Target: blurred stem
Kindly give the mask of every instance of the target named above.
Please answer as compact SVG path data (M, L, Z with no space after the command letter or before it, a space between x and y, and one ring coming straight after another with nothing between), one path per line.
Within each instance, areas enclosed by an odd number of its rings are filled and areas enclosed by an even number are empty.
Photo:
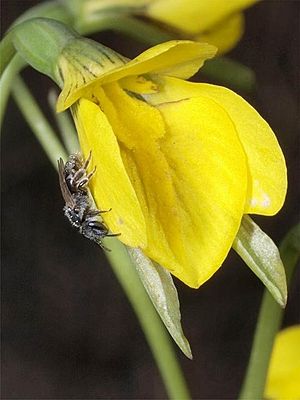
M248 367L240 395L239 399L262 399L263 397L269 362L272 351L274 339L280 327L283 315L283 310L275 301L266 288L265 290L257 324ZM286 270L287 282L289 284L293 275L294 270L300 255L300 223L290 230L283 240L279 248L282 260Z
M59 157L67 158L67 155L56 134L41 111L39 106L27 87L20 77L15 77L13 86L12 87L12 91L13 97L24 117L30 127L43 148L54 167L57 168L57 161Z
M137 316L152 352L170 399L190 399L190 397L184 377L177 359L169 336L142 284L135 268L128 254L124 245L117 239L106 239L105 244L113 251L105 253L113 270L129 300Z
M222 56L211 60L207 60L203 66L200 71L204 75L209 78L215 80L232 88L244 91L249 93L254 90L255 86L255 81L256 79L253 70L246 66L229 58Z
M0 127L1 129L6 108L12 85L14 81L15 77L24 66L25 62L17 55L15 56L5 70L1 77L0 82L0 91L1 95L0 108Z
M9 63L10 63L16 52L16 51L12 42L12 36L11 32L8 32L4 38L2 40L0 44L0 56L1 54L0 61L0 75L2 75Z
M154 45L166 41L174 39L175 36L151 24L135 18L120 14L100 14L98 19L90 20L81 20L79 25L75 26L75 28L79 33L84 35L106 30L110 30L117 31L149 45Z
M69 109L63 112L57 113L56 110L57 95L55 89L49 91L48 99L49 103L60 132L64 145L69 155L70 154L79 151L79 144L75 128L69 113Z

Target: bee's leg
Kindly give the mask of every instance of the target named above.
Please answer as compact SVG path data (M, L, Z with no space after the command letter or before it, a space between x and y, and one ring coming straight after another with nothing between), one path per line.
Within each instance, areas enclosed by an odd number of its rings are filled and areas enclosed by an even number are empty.
M86 177L86 170L82 168L81 168L75 172L73 176L73 181L80 181L81 178Z
M96 209L95 210L93 209L89 209L88 211L88 215L89 219L91 216L91 218L97 216L101 215L100 214L100 211Z
M86 186L96 170L96 165L93 170L88 174L86 174L86 171L82 168L77 171L76 172L72 180L73 182L73 184L77 189L82 188Z
M93 176L96 171L97 167L96 169L96 165L91 172L87 174L86 178L89 180L90 180L92 176Z
M73 188L77 190L81 187L83 187L88 183L88 179L86 178L85 171L82 169L80 169L74 173L70 180L70 183Z
M116 237L121 235L121 233L109 233L105 236L110 237Z
M77 189L82 188L83 188L88 184L89 180L88 176L86 176L86 172L84 170L80 169L74 175L72 181L73 186Z
M111 252L111 249L110 249L103 245L103 244L100 240L98 243L100 247L104 250L108 252Z
M86 170L90 162L92 153L90 150L89 155L84 164L82 167L85 171Z
M99 210L99 213L106 213L111 211L113 209L111 208L107 210Z

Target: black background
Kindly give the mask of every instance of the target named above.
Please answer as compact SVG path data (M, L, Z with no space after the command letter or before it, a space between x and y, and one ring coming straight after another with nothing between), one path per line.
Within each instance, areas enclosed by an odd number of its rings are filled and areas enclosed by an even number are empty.
M64 218L61 211L63 204L59 189L57 175L11 99L7 110L2 136L2 399L109 399L165 398L166 394L146 341L130 306L103 255L99 249L73 231ZM190 361L177 351L184 372L194 399L236 399L244 375L263 289L262 284L232 251L223 266L214 277L198 290L193 290L176 281L181 303L184 329L192 347L195 361ZM287 160L289 175L289 189L284 209L274 218L260 217L254 219L277 243L299 219L299 22L300 1L265 1L246 11L247 29L243 39L230 55L254 69L257 76L257 91L250 96L241 92L268 121L276 133ZM137 55L144 47L140 44L112 33L105 33L95 37L129 57ZM46 107L47 92L52 85L49 79L28 68L23 75L39 102ZM283 324L287 326L300 322L299 303L299 270L293 282ZM2 31L16 18L36 1L2 1Z

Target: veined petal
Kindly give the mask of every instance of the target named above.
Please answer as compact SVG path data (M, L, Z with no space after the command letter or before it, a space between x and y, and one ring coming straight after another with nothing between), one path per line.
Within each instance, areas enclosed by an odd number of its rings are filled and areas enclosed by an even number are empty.
M147 96L148 101L153 104L157 104L169 101L177 101L183 98L193 98L200 95L213 100L219 104L228 114L234 123L247 156L249 175L247 200L245 206L245 214L275 215L281 208L285 199L287 188L287 175L284 157L275 135L268 124L257 112L254 108L241 97L230 90L223 87L213 85L198 83L192 83L172 78L163 78L160 90L156 93Z
M212 0L208 1L194 0L184 1L186 0L159 0L151 2L147 9L146 14L150 17L158 20L182 30L184 32L191 34L196 34L209 29L232 14L250 6L259 0L231 0L227 1L221 0Z
M244 15L241 13L236 13L218 23L210 28L210 29L200 33L194 37L194 39L202 42L206 42L215 45L218 49L218 55L225 53L231 50L235 46L242 36L244 31Z
M213 101L201 97L174 103L160 105L157 109L127 94L116 84L105 85L102 92L96 93L102 109L105 113L117 137L126 170L141 205L146 224L148 245L144 250L145 254L166 268L189 286L198 287L208 279L220 267L228 252L239 227L244 208L247 183L247 170L245 156L233 124L224 110Z
M78 104L73 108L73 112L79 136L81 148L85 159L92 150L92 157L91 168L96 165L96 171L91 181L90 188L97 205L100 210L109 210L111 207L111 211L102 214L103 219L109 228L113 233L120 233L120 238L123 243L133 247L145 247L147 243L145 221L136 195L125 170L121 157L117 141L110 125L105 115L97 105L90 101L85 99L81 99Z
M205 60L212 58L216 54L217 48L206 43L202 43L184 40L173 40L151 47L132 60L130 61L124 66L102 76L100 80L101 84L115 81L131 75L138 75L150 73L165 74L169 76L179 77L183 79L187 79L196 73L203 64Z
M81 97L83 97L88 87L94 82L96 78L105 74L112 70L124 65L129 60L109 48L103 45L86 38L81 38L70 41L63 50L59 58L56 73L57 79L63 87L63 89L59 96L56 108L59 113L69 107Z
M188 78L196 73L203 64L205 60L213 57L218 49L208 44L190 41L173 40L168 42L162 43L147 50L126 64L119 66L115 63L115 68L108 70L95 69L92 81L85 81L84 74L80 69L78 75L82 75L83 79L74 82L74 85L68 85L68 89L63 90L58 101L57 110L62 111L72 105L79 98L90 92L91 88L96 85L102 85L107 83L116 81L129 76L151 73L156 73L183 78ZM120 56L119 62L122 63L123 58ZM74 76L78 74L73 71Z

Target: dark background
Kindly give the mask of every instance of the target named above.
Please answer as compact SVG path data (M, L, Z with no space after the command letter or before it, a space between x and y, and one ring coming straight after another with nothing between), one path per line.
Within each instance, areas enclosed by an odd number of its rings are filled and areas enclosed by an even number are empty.
M166 394L149 349L135 316L101 251L71 229L61 211L63 205L56 173L14 104L10 100L2 135L2 399L112 399L165 398ZM176 281L181 303L184 330L192 346L195 361L190 361L177 351L194 399L236 399L246 367L257 316L264 287L232 251L223 266L214 277L198 290L193 290ZM299 21L300 1L266 1L246 11L247 29L243 39L230 56L248 65L256 72L258 89L251 96L241 92L268 121L276 133L287 160L289 175L289 191L283 211L273 218L256 218L261 227L278 243L284 235L299 219ZM111 33L96 36L100 40L131 58L143 49L142 45ZM46 104L47 93L52 82L47 78L28 68L23 75L39 102ZM283 325L287 326L300 322L299 301L299 270L291 287ZM36 1L1 1L3 32L15 18Z

